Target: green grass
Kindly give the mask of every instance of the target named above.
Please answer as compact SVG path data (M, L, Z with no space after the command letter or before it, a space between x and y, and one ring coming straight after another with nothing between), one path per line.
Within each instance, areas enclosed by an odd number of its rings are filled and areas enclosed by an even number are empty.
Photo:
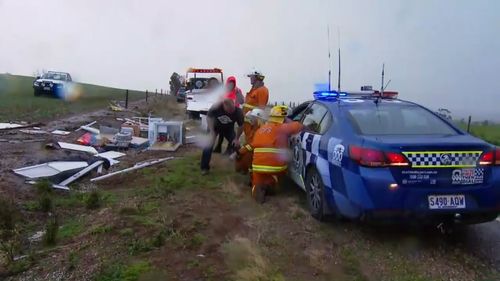
M163 197L173 194L178 191L185 189L202 188L209 189L218 188L223 184L225 177L230 174L232 167L228 167L228 169L213 169L208 176L202 176L199 166L199 162L201 157L199 153L184 156L183 158L178 158L170 161L169 167L156 174L165 175L156 177L154 182L150 187L138 189L135 195L142 196ZM145 168L142 172L146 175L150 172Z
M484 123L472 123L470 133L475 136L480 138L492 144L500 146L500 124L494 124L486 122L482 122ZM458 122L458 126L463 129L466 130L468 125L464 122Z
M125 101L125 90L82 83L77 83L81 97L73 101L66 101L42 96L38 97L34 97L32 85L34 78L27 76L0 74L0 123L11 120L34 121L56 118L65 115L85 112L106 107L111 100ZM144 93L136 91L129 91L129 101L139 100L145 97Z
M344 273L352 279L349 280L364 281L368 280L363 274L360 268L360 264L354 253L354 252L347 248L343 248L341 252L341 256Z
M67 222L60 228L58 237L62 239L73 237L83 232L84 230L84 223L83 219L79 218L75 218L77 219L72 219Z
M138 261L140 262L133 263L127 266L120 264L115 263L108 266L104 268L100 274L94 279L97 281L136 281L144 274L149 272L153 270L152 266L148 262L144 261Z

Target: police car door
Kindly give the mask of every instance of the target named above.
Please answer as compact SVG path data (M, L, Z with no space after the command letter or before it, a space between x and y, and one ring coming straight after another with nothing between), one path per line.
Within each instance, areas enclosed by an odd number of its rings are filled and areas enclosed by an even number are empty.
M326 114L328 110L326 107L318 103L313 103L302 112L300 121L304 126L304 131L292 137L290 146L293 153L293 159L289 170L291 179L302 188L305 189L305 180L306 168L309 163L314 162L316 157L318 156L322 130L321 122Z

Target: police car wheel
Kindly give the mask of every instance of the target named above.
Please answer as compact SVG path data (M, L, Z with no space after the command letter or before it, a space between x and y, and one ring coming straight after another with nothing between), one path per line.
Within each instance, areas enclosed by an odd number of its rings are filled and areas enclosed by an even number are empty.
M316 219L322 221L327 217L324 211L324 196L323 194L324 190L324 186L321 177L315 168L311 168L307 174L306 181L306 187L308 203L309 209L312 216Z

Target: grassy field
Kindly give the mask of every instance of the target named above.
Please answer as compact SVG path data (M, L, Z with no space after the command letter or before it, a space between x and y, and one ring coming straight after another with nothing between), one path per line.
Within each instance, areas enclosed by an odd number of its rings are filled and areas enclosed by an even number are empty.
M500 124L484 123L474 123L472 124L471 125L471 129L470 133L475 136L485 140L492 144L499 146L500 146ZM462 123L458 123L459 127L460 127L465 130L467 129L467 124L464 122L460 122Z
M269 281L301 280L322 281L330 280L349 281L383 281L500 280L497 273L461 247L439 235L391 229L362 227L353 223L335 221L319 223L308 214L304 194L294 187L283 185L279 194L263 205L257 205L250 198L244 177L232 173L232 167L227 159L214 155L213 168L207 177L191 171L198 169L199 152L190 152L164 165L147 168L98 184L93 202L91 194L78 191L83 186L74 186L70 193L51 192L47 195L52 204L53 215L57 214L57 231L48 236L51 215L41 208L41 201L36 198L24 203L23 217L13 220L23 237L29 237L39 230L47 229L43 239L21 253L29 257L10 264L5 275L9 281L22 280L88 280L105 281L208 280ZM14 213L4 201L0 206L0 219ZM46 191L39 186L35 189L41 194Z
M125 90L88 84L77 84L78 90L80 94L78 99L71 101L67 101L43 96L39 97L34 97L32 85L34 78L27 76L21 76L4 74L0 74L0 122L11 121L15 120L30 121L46 120L59 117L73 113L85 112L106 107L111 100L125 101ZM141 99L145 97L143 92L133 91L129 91L129 101Z

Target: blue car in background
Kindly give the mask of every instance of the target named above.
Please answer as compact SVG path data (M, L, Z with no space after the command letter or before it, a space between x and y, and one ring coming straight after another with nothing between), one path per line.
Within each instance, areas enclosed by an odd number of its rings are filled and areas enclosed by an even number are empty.
M500 204L500 149L459 129L433 112L415 103L397 99L397 92L366 91L355 93L329 92L314 92L315 100L304 103L295 108L290 118L303 124L306 128L303 132L290 138L290 142L293 158L289 165L289 177L306 192L311 215L321 221L327 215L365 221L409 221L423 223L455 223L474 224L493 220L498 216Z

